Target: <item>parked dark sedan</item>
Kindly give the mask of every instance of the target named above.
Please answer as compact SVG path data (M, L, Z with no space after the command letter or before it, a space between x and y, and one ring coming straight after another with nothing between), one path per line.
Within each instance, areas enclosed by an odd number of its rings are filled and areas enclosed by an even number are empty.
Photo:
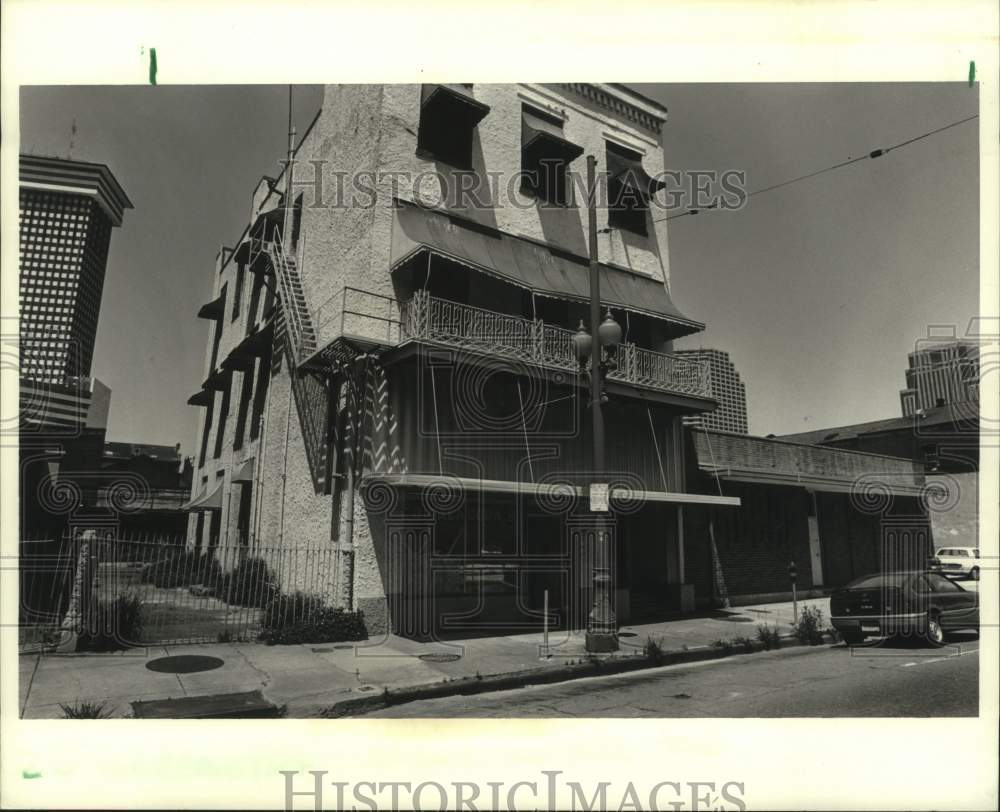
M960 629L979 630L979 605L977 593L968 591L940 573L924 571L905 571L880 573L862 577L835 591L830 597L830 611L832 624L849 644L860 644L865 638L898 635L921 636L933 645L943 645L947 632Z

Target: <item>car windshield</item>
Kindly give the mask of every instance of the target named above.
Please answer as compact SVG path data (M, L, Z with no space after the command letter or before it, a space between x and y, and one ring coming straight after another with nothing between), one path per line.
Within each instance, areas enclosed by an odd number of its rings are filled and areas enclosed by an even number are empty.
M902 585L915 574L911 572L894 572L892 573L880 573L862 577L848 584L845 588L850 589L866 589L890 586L898 587Z

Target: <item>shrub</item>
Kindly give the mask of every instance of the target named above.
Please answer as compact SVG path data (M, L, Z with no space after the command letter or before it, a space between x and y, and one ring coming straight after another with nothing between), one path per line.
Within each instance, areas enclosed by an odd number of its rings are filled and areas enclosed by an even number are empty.
M63 718L70 719L105 719L110 718L113 714L115 708L108 708L106 702L79 702L72 705L59 704L63 714Z
M260 640L269 644L320 643L331 642L356 641L368 639L363 612L325 606L319 598L297 592L291 595L276 595L264 608L261 621L262 629L259 635Z
M257 558L249 558L240 562L233 571L222 576L218 581L216 593L219 598L233 605L260 608L270 604L278 591L274 576L263 559Z
M323 607L323 603L318 597L299 592L274 596L263 609L261 620L261 626L266 629L277 629L306 620Z
M780 648L781 640L777 625L769 626L766 624L758 625L757 634L758 640L763 643L766 650L771 650Z
M755 649L753 641L748 637L744 636L734 637L731 642L734 647L739 647L746 653L754 653Z
M134 593L125 593L110 601L100 601L90 617L84 619L84 627L78 639L77 650L98 651L112 651L131 647L139 644L143 628L142 599Z
M810 606L802 609L799 614L798 620L794 627L796 636L801 644L818 645L824 643L823 630L823 613L819 608Z

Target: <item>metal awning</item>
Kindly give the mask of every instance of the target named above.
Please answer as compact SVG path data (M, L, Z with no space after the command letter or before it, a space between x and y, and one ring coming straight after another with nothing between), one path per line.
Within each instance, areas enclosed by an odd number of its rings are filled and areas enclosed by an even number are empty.
M540 295L586 303L590 298L588 264L586 259L518 237L398 200L392 232L391 270L395 271L421 252L430 252L499 278ZM606 304L668 322L672 325L671 337L675 338L703 330L705 325L685 317L674 305L662 281L602 264L600 268L602 301Z
M254 477L255 457L250 457L242 462L235 472L232 477L232 482L252 482Z
M200 406L210 406L213 399L213 390L208 390L203 388L189 397L187 401L187 405Z
M490 107L474 98L470 89L460 84L426 84L422 86L421 99L422 112L443 126L463 126L469 128L476 126L490 111Z
M607 169L609 178L619 183L626 190L634 194L647 203L650 197L657 191L665 187L665 182L651 177L646 172L642 164L642 156L636 152L609 142L606 151Z
M197 313L198 318L213 320L221 319L223 314L223 300L221 295L201 306Z
M700 470L727 481L800 487L812 491L836 493L859 493L861 488L867 484L878 492L886 492L899 496L923 497L926 492L924 486L913 483L913 479L904 475L883 474L870 477L860 482L841 478L813 476L796 472L776 472L772 470L753 469L713 468L699 465Z
M221 391L227 388L229 385L231 377L230 370L220 369L210 374L203 384L203 389Z
M914 461L906 459L836 448L699 428L690 430L698 470L721 480L796 487L817 491L864 494L869 490L903 496L922 496L924 489L922 473Z
M361 479L362 488L375 482L379 482L392 487L404 488L451 487L474 493L490 493L539 496L551 499L584 498L587 492L585 488L565 483L532 483L513 481L492 480L429 474L370 474ZM688 493L635 490L627 488L611 488L610 499L631 502L638 501L739 507L741 498Z
M222 370L243 370L251 368L256 358L265 356L273 341L273 326L269 324L262 329L247 336L233 348L221 364Z
M538 158L554 158L563 160L567 163L582 155L583 148L565 139L562 126L539 111L524 106L522 110L522 151Z
M182 510L193 511L218 510L222 510L223 490L223 483L220 478L213 489L182 506Z

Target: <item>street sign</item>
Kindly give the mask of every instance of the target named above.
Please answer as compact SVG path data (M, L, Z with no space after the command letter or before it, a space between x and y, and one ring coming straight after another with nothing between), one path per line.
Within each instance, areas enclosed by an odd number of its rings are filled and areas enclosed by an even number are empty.
M795 562L791 561L788 567L788 572L790 579L794 583L797 579L797 568Z
M609 485L605 483L592 483L590 486L590 508L591 512L609 512Z

